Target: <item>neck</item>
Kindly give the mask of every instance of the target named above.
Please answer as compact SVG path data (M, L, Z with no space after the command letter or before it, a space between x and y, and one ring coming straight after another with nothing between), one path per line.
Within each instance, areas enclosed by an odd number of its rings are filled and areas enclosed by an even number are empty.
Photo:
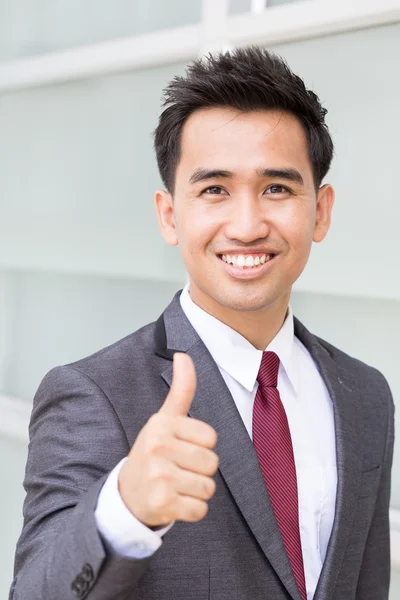
M241 335L251 343L256 349L264 351L280 330L285 320L288 310L288 305L290 297L290 291L272 304L255 311L240 311L232 309L220 304L210 297L200 292L196 286L191 286L190 290L190 294L192 301L206 312L230 327Z

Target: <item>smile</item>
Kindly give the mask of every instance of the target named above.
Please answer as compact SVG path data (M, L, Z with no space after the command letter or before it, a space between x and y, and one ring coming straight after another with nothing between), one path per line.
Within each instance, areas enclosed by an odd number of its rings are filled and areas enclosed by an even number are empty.
M231 264L236 267L243 268L253 268L262 265L272 259L274 255L270 254L242 255L225 254L220 256L225 263Z
M278 255L263 253L255 253L251 255L249 254L225 254L219 255L220 263L224 268L225 272L234 279L241 280L254 280L262 277L270 271L275 263Z

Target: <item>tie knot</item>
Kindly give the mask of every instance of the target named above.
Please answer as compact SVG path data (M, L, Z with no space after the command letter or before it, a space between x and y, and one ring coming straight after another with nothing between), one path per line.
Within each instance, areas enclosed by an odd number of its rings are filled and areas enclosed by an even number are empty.
M269 351L264 351L263 354L261 363L257 378L259 385L263 387L277 387L279 366L280 362L279 358L276 353Z

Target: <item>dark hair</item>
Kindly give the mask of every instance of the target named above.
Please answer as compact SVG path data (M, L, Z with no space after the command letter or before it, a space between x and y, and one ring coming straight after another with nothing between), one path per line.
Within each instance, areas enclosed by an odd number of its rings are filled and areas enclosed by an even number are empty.
M158 125L154 132L154 144L159 171L165 187L172 194L174 190L175 174L180 157L182 129L189 116L197 109L215 107L229 107L245 112L262 109L287 111L297 117L303 125L307 139L315 186L317 190L330 167L333 154L333 143L325 121L326 109L321 106L318 96L313 91L307 90L302 79L293 73L283 58L257 46L249 46L229 51L211 54L192 62L187 68L185 77L177 76L164 89L163 104L164 109L159 118Z

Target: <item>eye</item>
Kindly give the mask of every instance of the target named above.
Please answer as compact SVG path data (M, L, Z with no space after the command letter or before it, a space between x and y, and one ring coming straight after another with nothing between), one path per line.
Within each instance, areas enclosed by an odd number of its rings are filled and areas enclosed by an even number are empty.
M270 192L272 195L284 193L290 193L290 190L286 187L282 185L276 184L274 184L267 188L266 192Z
M219 186L210 186L202 191L201 194L216 195L221 195L225 190Z

